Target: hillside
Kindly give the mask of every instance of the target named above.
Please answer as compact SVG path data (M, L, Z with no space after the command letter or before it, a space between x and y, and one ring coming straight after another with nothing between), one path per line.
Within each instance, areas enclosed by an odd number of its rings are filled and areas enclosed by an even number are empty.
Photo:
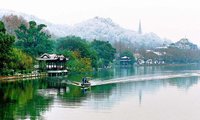
M19 16L23 16L24 19L28 21L33 20L34 20L38 23L42 23L47 25L48 27L47 28L50 33L57 37L62 37L66 36L71 35L79 36L88 40L91 40L96 39L108 41L112 43L119 42L128 44L130 43L139 48L139 47L152 48L156 47L161 46L164 44L169 43L169 41L166 41L158 36L154 33L151 33L139 34L135 31L126 29L115 23L109 18L107 18L95 17L74 25L72 26L62 25L58 24L54 24L38 18L34 16L21 13L13 11L5 10L0 10L0 18L5 15L11 15L11 14Z

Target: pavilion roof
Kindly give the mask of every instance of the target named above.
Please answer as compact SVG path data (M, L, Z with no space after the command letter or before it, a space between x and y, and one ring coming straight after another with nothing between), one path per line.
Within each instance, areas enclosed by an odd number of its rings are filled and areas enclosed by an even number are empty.
M67 60L69 60L69 58L67 58L62 55L52 54L44 53L44 54L37 58L36 59L40 61L47 61L51 60L53 61L56 60L54 61L58 60L62 61Z

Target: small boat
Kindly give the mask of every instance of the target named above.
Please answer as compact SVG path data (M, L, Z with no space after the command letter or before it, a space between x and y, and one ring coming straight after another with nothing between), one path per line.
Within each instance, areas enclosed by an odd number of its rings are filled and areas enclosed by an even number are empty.
M90 87L91 85L91 83L89 82L85 83L81 83L81 87L85 88L86 87Z
M82 80L81 87L83 88L92 86L91 85L91 84L88 79L89 78L83 78Z
M88 79L89 78L84 78L83 77L82 82L72 81L69 82L69 84L80 87L85 89L86 87L86 89L90 87L91 85L91 84Z

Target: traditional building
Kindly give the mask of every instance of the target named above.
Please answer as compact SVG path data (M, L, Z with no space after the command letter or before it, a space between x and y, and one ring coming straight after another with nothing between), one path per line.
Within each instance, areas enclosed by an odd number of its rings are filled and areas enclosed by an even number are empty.
M66 63L69 59L64 57L63 55L49 54L45 53L38 58L37 59L39 62L39 69L40 71L44 71L48 73L49 76L55 76L66 75L68 71L67 72Z
M120 58L120 65L130 65L131 64L131 60L130 57L124 56Z

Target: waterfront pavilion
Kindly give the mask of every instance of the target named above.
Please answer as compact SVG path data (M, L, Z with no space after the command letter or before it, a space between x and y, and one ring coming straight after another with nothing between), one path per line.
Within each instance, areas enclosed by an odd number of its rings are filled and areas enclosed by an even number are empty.
M50 54L44 53L44 54L37 58L37 59L39 62L39 71L43 71L44 73L44 71L48 73L48 76L55 76L66 75L68 71L67 72L66 62L70 59L63 56L64 55Z

